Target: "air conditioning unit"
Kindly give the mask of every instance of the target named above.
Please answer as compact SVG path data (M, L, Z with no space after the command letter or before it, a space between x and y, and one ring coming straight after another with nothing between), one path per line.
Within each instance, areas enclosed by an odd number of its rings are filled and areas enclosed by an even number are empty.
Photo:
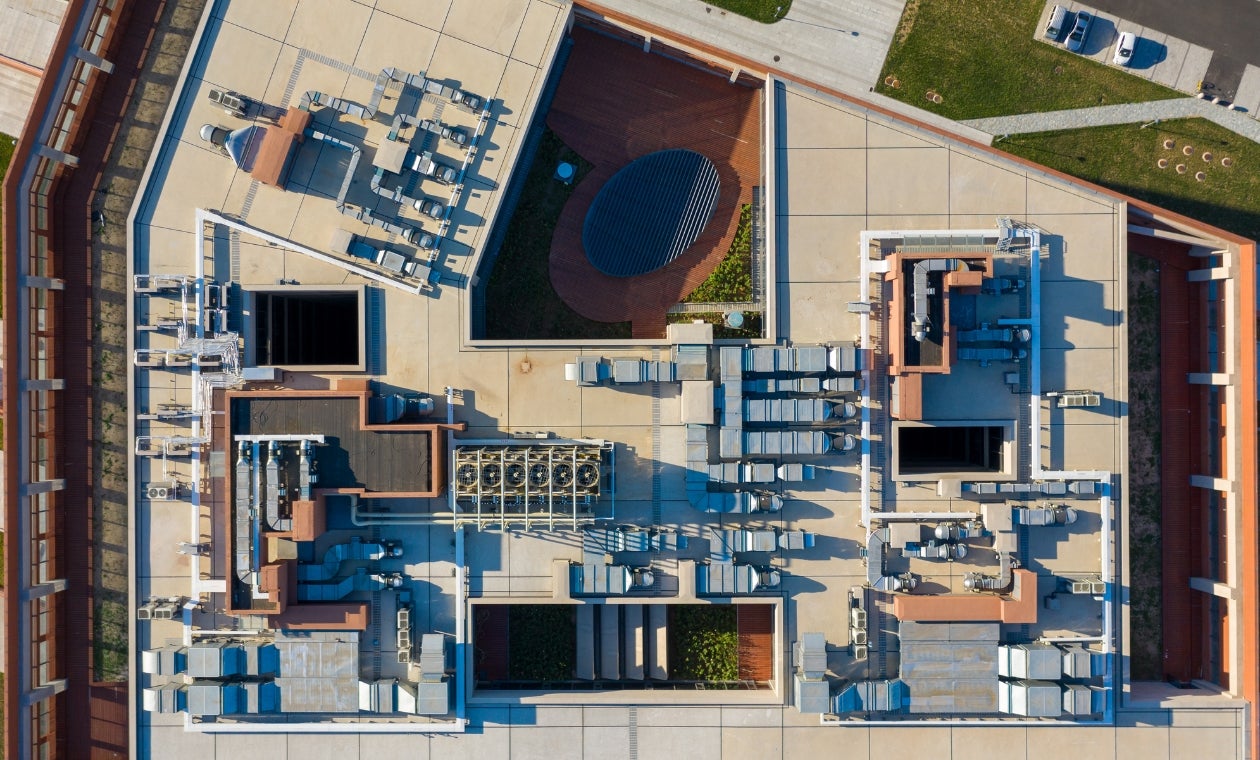
M866 645L868 641L867 633L865 629L855 628L851 630L850 635L852 643L856 645Z
M851 647L855 661L866 661L868 658L868 647L865 645L858 645L856 644Z
M399 649L397 652L397 662L401 664L406 664L411 662L411 649Z
M1106 584L1101 579L1095 578L1086 578L1088 579L1075 580L1071 581L1070 588L1070 592L1073 594L1092 595L1096 596L1103 595L1106 590Z
M146 497L151 500L158 501L168 501L178 499L178 484L174 481L161 481L150 483L146 488Z
M860 608L851 608L851 627L856 628L866 628L867 624L867 614L865 610Z
M178 609L179 605L175 602L159 602L155 607L153 613L153 619L173 619Z
M137 608L137 620L147 620L152 619L157 602L149 602Z

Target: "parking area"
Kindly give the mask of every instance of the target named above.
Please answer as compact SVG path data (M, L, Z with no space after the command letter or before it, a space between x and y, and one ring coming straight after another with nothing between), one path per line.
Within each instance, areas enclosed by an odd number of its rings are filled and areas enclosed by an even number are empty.
M1138 38L1128 70L1132 74L1186 93L1197 93L1201 82L1205 81L1214 54L1212 50L1164 33L1159 30L1132 23L1111 14L1077 2L1058 2L1048 0L1035 33L1039 40L1064 47L1078 12L1083 11L1095 16L1080 54L1107 65L1115 65L1112 61L1116 43L1121 32L1133 32ZM1056 5L1061 5L1070 12L1057 40L1045 38L1046 25Z
M1103 5L1149 23L1166 23L1182 30L1190 40L1213 41L1211 48L1119 16L1112 12L1079 3L1047 0L1034 36L1045 43L1064 46L1078 12L1085 11L1095 16L1081 54L1107 65L1115 65L1112 60L1117 40L1122 32L1132 32L1138 37L1128 72L1191 95L1202 91L1210 97L1219 97L1256 118L1260 113L1260 47L1241 45L1238 38L1253 27L1260 28L1260 4L1250 0L1244 6L1233 8L1234 0L1223 0L1213 4L1211 12L1202 12L1185 16L1159 2L1148 5L1127 0L1093 0ZM1056 5L1061 5L1068 10L1068 16L1058 40L1045 38L1046 25Z

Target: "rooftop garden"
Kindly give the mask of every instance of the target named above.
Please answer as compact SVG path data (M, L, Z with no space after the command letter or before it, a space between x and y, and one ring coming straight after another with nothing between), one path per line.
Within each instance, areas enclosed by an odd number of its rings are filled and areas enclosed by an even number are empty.
M536 681L540 682L567 681L573 678L576 647L575 607L571 605L511 605L509 609L509 677L515 681Z
M549 265L552 235L563 208L575 188L591 169L591 165L564 143L548 128L543 135L486 286L485 297L485 338L496 340L587 338L595 339L632 337L630 323L604 323L585 318L564 303L551 284ZM554 178L555 168L562 160L577 167L575 178L567 184Z
M687 681L714 682L731 682L739 679L737 612L735 607L727 605L674 605L669 607L669 672L672 679Z

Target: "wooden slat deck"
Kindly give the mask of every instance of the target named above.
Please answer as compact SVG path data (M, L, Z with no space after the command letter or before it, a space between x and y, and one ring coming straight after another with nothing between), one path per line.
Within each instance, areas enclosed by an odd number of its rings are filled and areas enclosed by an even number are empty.
M505 605L478 605L476 609L474 620L474 679L480 682L491 682L507 680L509 675L508 665L509 659L509 607Z
M573 33L575 43L546 123L570 147L594 166L565 205L552 239L550 271L554 289L572 308L590 319L609 322L632 321L634 337L664 338L666 310L684 298L711 273L728 251L737 229L740 205L751 203L752 188L760 182L760 90L728 82L723 78L578 26ZM717 208L700 238L676 260L657 271L633 278L617 278L602 274L588 260L582 246L582 228L589 206L606 181L633 159L667 148L690 148L708 157L718 169L721 187Z
M765 682L773 679L774 650L773 621L774 609L772 605L760 604L737 604L738 666L738 676L740 680L747 680Z

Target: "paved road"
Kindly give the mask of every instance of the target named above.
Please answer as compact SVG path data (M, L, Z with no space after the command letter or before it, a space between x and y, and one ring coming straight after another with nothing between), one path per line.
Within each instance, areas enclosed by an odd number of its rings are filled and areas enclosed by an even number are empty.
M1166 100L1029 114L964 121L964 125L994 135L1017 134L1120 124L1144 123L1156 120L1195 117L1206 118L1246 138L1260 142L1260 122L1243 113L1229 110L1197 98L1175 98Z
M1192 2L1185 0L1087 0L1089 5L1131 21L1154 29L1215 51L1238 62L1260 65L1260 3L1256 0L1199 0Z
M602 4L710 45L725 49L809 81L855 94L865 94L876 83L904 7L906 0L794 0L786 17L773 24L763 24L707 5L701 0L595 0Z

